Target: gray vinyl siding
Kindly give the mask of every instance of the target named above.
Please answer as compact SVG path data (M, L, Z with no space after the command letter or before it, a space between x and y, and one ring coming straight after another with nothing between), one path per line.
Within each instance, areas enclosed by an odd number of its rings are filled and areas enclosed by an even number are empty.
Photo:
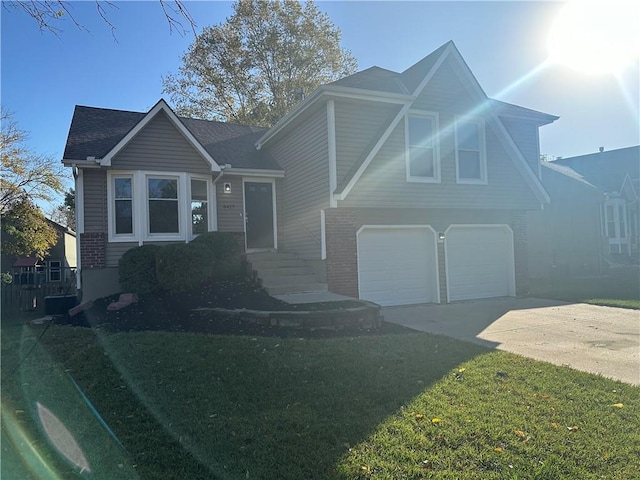
M536 176L538 175L539 151L538 136L537 134L538 126L533 122L525 120L505 117L500 119L518 148Z
M112 159L112 169L168 171L177 172L175 171L203 174L211 174L210 166L169 120L164 112L160 112Z
M386 129L392 118L398 111L400 107L392 105L342 101L336 101L335 106L337 184L340 185L345 177L368 150L370 150Z
M227 232L244 232L244 221L243 186L242 177L236 176L224 176L216 185L218 231ZM223 193L224 183L231 183L231 193Z
M320 209L329 207L329 194L327 114L325 109L320 109L302 124L269 149L271 154L286 173L282 186L280 225L282 230L280 237L284 243L278 249L297 253L303 259L319 259L321 254L321 240Z
M498 127L489 116L485 118L487 173L488 185L457 184L456 177L455 141L451 127L457 115L474 113L476 117L481 118L477 103L455 72L456 67L445 62L413 104L411 110L437 112L439 121L439 140L441 179L440 183L407 182L406 175L404 120L401 120L344 201L339 202L339 206L350 207L438 208L473 209L537 209L540 205L533 192L517 169L513 159L506 152L497 136ZM538 142L534 131L520 131L518 144L528 148L528 155L531 155L531 143Z
M135 247L138 247L138 242L121 242L115 243L106 242L105 257L105 263L106 267L118 267L118 263L123 254L128 250Z
M84 196L83 200L84 210L84 232L89 233L107 233L107 178L106 171L94 169L85 169L83 172L83 188Z

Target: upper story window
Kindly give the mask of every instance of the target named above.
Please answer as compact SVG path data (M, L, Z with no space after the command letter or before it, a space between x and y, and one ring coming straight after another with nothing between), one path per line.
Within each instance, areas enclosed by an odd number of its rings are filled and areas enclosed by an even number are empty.
M484 124L482 120L466 117L457 117L455 123L455 142L456 174L458 183L474 183L487 184L487 177L486 153Z
M405 129L406 135L405 142L407 146L406 159L407 181L426 182L440 182L440 166L438 142L438 118L437 114L427 113L411 113L406 118Z
M148 198L148 234L180 234L180 220L178 186L178 178L157 177L147 176Z

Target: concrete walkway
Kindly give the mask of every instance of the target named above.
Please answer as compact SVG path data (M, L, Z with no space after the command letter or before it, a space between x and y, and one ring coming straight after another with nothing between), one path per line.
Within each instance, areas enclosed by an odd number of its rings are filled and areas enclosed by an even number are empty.
M422 331L448 336L511 352L532 358L570 367L616 379L635 385L640 385L640 311L583 304L572 304L551 300L528 298L502 298L455 303L446 305L424 305L383 308L384 320Z

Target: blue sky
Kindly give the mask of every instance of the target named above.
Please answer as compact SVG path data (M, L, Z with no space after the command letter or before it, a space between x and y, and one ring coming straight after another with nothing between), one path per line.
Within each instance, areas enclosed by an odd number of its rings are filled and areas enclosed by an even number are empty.
M560 120L541 129L541 152L554 156L570 156L594 152L601 146L608 150L640 143L638 122L640 77L637 63L618 75L585 75L560 64L540 68L548 58L547 43L548 32L562 4L555 2L356 2L324 1L317 4L342 32L342 46L350 50L362 69L375 65L397 71L404 70L449 40L453 40L486 93L491 97L560 116ZM116 8L106 8L110 20L116 27L114 40L110 30L97 14L94 2L69 2L74 15L89 31L79 30L68 20L61 21L59 37L39 30L36 22L21 11L1 9L1 106L13 113L21 128L29 132L29 145L37 152L61 159L73 110L76 104L146 112L162 95L161 76L178 71L181 55L193 41L193 35L171 34L158 1L115 2ZM224 21L232 13L231 2L185 2L199 28Z

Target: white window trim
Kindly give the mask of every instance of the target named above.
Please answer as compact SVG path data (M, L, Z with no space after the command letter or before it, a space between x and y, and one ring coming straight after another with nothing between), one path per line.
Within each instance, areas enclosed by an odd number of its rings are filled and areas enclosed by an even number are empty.
M62 262L58 260L49 260L48 263L48 270L47 274L48 278L48 282L52 283L56 282L61 282L63 279L63 275ZM58 280L53 280L51 275L55 270L59 275ZM57 263L57 266L52 265Z
M467 116L455 116L454 123L454 146L456 169L456 182L459 184L469 184L484 185L488 184L487 171L486 138L486 132L484 120L480 118ZM459 169L458 140L457 136L458 128L458 123L473 123L477 125L479 129L480 155L480 173L481 177L478 179L460 178L459 173L460 167Z
M187 204L188 218L187 220L189 239L192 240L198 235L194 235L191 214L192 214L191 210L192 196L191 184L192 180L204 181L206 182L207 198L207 231L214 231L218 228L214 224L214 219L213 210L216 205L215 200L212 200L216 197L212 193L212 182L209 176L197 175L191 174L187 176L186 184L187 194Z
M127 171L109 171L107 174L107 189L108 241L112 243L123 242L137 242L139 237L137 233L138 225L140 217L137 214L138 202L136 198L138 187L136 180L136 176L135 172ZM132 222L132 234L116 234L115 229L115 178L131 178L132 187L132 211L133 215Z
M406 176L406 181L414 183L440 183L441 181L439 128L439 114L436 112L425 111L409 110L405 116L405 154ZM411 117L418 117L431 119L434 124L434 136L433 140L434 158L434 177L412 176L410 166L409 122Z
M217 231L217 199L214 185L210 176L199 174L190 174L183 172L112 170L107 172L107 212L108 242L112 243L125 242L137 242L140 246L146 241L182 241L186 242L192 240L190 207L191 203L191 179L207 181L208 211L208 231ZM178 180L178 217L179 232L175 234L153 234L149 233L148 188L148 178L165 178ZM132 178L132 188L133 234L115 234L115 178Z

